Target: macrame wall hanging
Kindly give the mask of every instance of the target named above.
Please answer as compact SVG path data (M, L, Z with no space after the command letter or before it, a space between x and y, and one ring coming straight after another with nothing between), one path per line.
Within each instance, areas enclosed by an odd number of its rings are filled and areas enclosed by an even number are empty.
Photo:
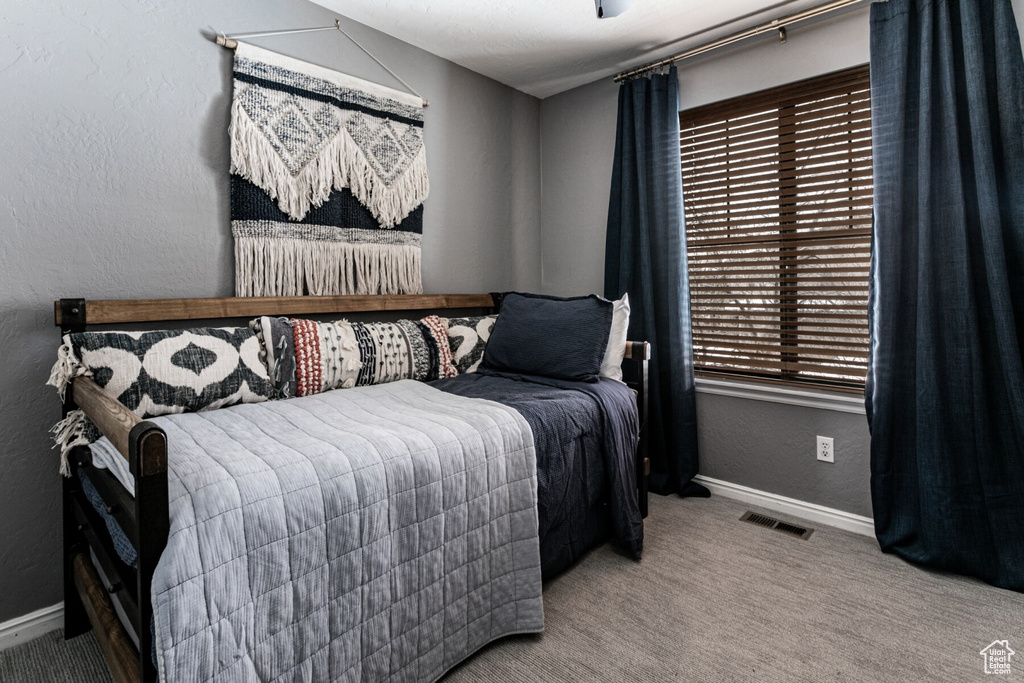
M237 296L256 296L421 293L421 243L424 201L429 189L423 134L424 99L244 43L236 42L234 64L234 88L231 115L231 219L235 248Z

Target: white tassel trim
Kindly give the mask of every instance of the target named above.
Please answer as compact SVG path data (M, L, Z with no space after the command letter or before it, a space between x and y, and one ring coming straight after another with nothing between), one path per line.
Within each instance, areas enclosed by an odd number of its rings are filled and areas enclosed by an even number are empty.
M427 198L429 190L425 148L421 147L409 167L389 185L379 178L359 147L344 128L296 175L292 175L264 134L236 99L233 103L230 128L231 152L231 172L240 175L264 190L272 199L276 199L280 209L294 220L301 220L312 207L324 204L333 189L349 188L357 199L370 210L382 228L390 228L398 224Z
M61 452L60 473L65 477L70 476L71 472L68 455L75 446L88 446L90 442L86 435L88 420L83 411L79 410L69 411L66 417L49 430L54 434L55 448L59 447Z
M69 339L66 334L61 345L58 350L58 358L51 370L51 372L46 384L57 388L60 398L64 400L67 388L76 377L85 375L90 377L92 373L83 366L75 354Z
M420 246L405 245L353 244L340 242L312 241L290 238L247 237L235 237L236 296L295 296L307 293L316 296L327 295L422 294Z

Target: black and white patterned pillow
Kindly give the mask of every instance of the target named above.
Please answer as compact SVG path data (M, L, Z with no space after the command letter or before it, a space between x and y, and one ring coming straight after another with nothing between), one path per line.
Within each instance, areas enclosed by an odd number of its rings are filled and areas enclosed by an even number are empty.
M209 410L236 404L262 402L272 397L274 390L265 365L260 356L260 342L249 328L198 328L200 329L132 332L85 332L65 335L61 357L70 357L72 366L78 365L66 374L68 380L79 375L88 375L109 394L143 418L176 413Z
M487 342L498 316L494 315L447 319L449 342L451 349L454 363L460 374L476 372L482 360Z

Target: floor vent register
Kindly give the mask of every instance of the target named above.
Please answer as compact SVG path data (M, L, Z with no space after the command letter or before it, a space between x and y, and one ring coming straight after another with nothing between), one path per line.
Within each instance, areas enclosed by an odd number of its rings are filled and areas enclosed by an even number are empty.
M764 515L757 513L747 511L741 516L740 521L751 523L761 527L778 531L802 539L808 539L813 532L812 528L795 525Z

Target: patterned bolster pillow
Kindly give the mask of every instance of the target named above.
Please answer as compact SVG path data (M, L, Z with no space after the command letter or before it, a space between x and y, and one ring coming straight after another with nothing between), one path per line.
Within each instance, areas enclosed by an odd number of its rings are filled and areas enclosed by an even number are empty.
M395 323L364 323L341 321L324 323L311 320L261 317L249 323L261 342L261 351L278 398L300 397L334 389L385 383L405 379L424 381L455 376L458 372L452 362L446 327L439 317L431 316L418 321L402 320Z
M498 315L481 316L446 319L448 336L455 365L460 374L476 372L481 363L487 343Z
M273 397L274 388L260 354L259 340L249 328L200 328L188 330L86 332L65 335L48 383L57 388L62 397L73 379L79 376L88 376L141 418L177 413L210 410L235 404L262 402ZM73 411L53 429L63 454L62 471L67 473L66 455L75 445L88 445L99 438L99 433L80 411Z

